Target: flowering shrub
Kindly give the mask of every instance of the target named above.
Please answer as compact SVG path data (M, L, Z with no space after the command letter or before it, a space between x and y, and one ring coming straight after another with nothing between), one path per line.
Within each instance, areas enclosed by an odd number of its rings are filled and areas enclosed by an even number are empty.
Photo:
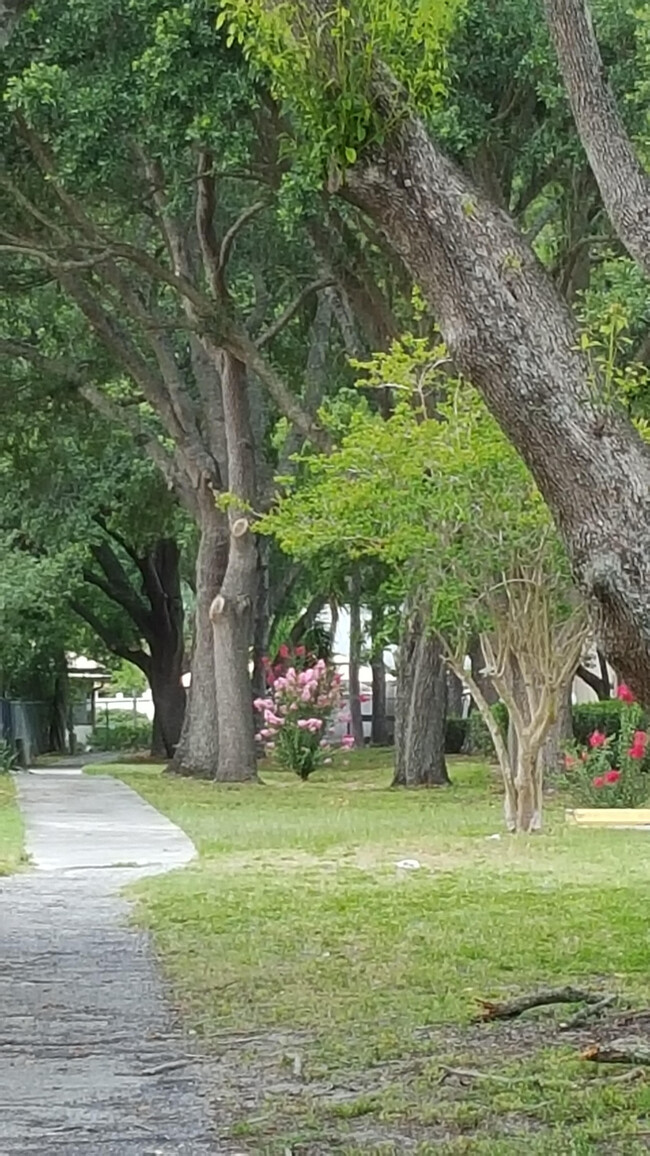
M635 807L645 802L650 795L650 781L645 766L649 737L648 733L640 728L641 710L629 688L624 683L618 687L617 696L621 703L621 725L618 734L608 735L599 730L593 730L586 746L575 746L565 755L565 783L577 804L599 807Z
M322 659L315 662L301 647L292 656L287 647L281 647L279 653L279 662L274 665L266 664L268 690L265 698L255 700L255 708L263 715L264 725L257 737L264 745L267 753L274 752L278 764L284 769L293 771L305 781L318 767L331 762L332 747L325 735L333 716L341 707L340 676ZM342 749L350 749L355 741L346 735L341 742Z

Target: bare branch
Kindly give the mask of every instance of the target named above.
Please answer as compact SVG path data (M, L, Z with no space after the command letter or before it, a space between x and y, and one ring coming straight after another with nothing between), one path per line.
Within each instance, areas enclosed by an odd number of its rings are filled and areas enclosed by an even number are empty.
M219 269L223 279L225 272L236 238L250 220L268 206L268 200L259 200L244 210L225 234L221 243L219 257Z
M255 344L260 349L270 342L279 334L298 312L304 302L313 294L335 284L334 279L322 277L305 286L296 297L270 326L260 335Z

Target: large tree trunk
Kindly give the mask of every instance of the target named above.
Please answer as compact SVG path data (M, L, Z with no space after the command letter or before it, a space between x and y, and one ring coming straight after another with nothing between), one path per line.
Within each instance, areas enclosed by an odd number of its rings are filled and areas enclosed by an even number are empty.
M219 750L217 780L221 782L248 782L257 780L257 761L251 677L249 667L252 652L254 617L258 587L258 551L246 508L255 500L255 462L245 365L228 353L222 353L222 392L228 454L229 491L242 502L241 510L231 509L229 513L230 544L228 563L221 589L213 601L210 612L213 630L219 735Z
M446 785L450 783L445 760L446 687L446 671L440 640L428 633L425 614L405 617L399 651L397 674L397 684L395 772L392 786L423 787Z
M360 674L362 639L361 608L361 589L359 568L354 566L350 581L350 597L349 668L349 704L351 720L351 732L357 748L362 749L364 745L364 736L361 697Z
M374 82L374 101L396 125L382 146L376 145L365 161L348 170L343 192L372 218L404 262L432 308L456 366L480 389L491 411L531 469L567 543L576 578L595 611L600 642L606 654L644 702L650 703L650 552L650 452L628 421L594 396L592 367L581 350L571 313L511 220L486 199L430 139L421 121L397 113L401 98L389 78L379 72ZM322 9L321 0L309 0L316 12Z
M544 0L548 24L555 47L577 128L610 219L620 239L632 256L650 276L650 178L636 156L607 79L588 5L585 0Z
M228 557L228 537L226 516L215 507L214 495L208 487L201 496L200 515L200 535L196 566L196 602L190 688L181 736L170 770L176 773L209 779L217 777L219 746L213 634L210 618L210 607L223 582Z

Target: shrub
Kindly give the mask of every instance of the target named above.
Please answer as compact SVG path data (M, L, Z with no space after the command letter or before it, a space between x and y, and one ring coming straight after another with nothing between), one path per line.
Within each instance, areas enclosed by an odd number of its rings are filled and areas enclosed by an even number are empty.
M0 774L11 772L17 765L17 755L15 750L11 743L3 739L0 742Z
M468 717L467 743L468 753L476 754L488 759L495 758L494 746L487 726L480 712L476 708ZM507 737L508 723L508 711L505 703L499 701L490 708L503 734Z
M452 716L448 716L446 720L445 741L445 754L459 754L463 749L468 731L468 719Z
M138 750L147 749L151 746L152 734L152 724L144 714L135 715L129 710L108 710L100 722L96 724L89 741L90 750L111 751Z
M644 713L623 684L618 691L619 700L618 732L608 734L603 730L595 729L589 734L586 744L575 743L565 757L564 783L576 804L596 807L635 807L645 802L650 794L650 780L647 771L649 735L641 726ZM613 711L604 717L613 718Z
M279 654L280 661L274 665L267 664L267 697L255 700L255 707L263 716L264 726L256 737L264 744L265 752L274 752L278 765L297 774L305 781L318 767L331 761L331 745L325 735L334 713L341 708L340 677L322 658L315 662L301 646L292 656L287 647L281 647ZM342 741L342 748L349 749L354 741L346 737Z
M574 705L572 711L573 733L576 742L584 747L588 744L589 736L596 731L603 733L609 737L616 737L619 733L621 726L621 715L625 704L617 698L596 702L583 703Z

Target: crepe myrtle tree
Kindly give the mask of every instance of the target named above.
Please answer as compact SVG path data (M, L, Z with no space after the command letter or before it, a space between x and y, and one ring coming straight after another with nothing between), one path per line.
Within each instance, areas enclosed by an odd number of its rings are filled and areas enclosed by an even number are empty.
M302 480L263 521L261 529L275 534L285 551L302 557L326 548L348 551L351 557L376 556L402 577L405 613L420 615L429 638L443 651L451 668L467 681L490 732L504 779L507 829L519 832L539 830L542 822L542 748L557 715L568 682L578 664L587 633L587 613L572 583L566 555L533 479L474 390L460 379L446 378L446 351L442 345L432 350L424 340L407 337L374 360L364 383L391 385L397 400L392 416L385 421L360 402L338 447L331 455L306 458ZM470 639L479 634L486 669L509 711L512 734L510 743L499 729L480 685L464 668Z

